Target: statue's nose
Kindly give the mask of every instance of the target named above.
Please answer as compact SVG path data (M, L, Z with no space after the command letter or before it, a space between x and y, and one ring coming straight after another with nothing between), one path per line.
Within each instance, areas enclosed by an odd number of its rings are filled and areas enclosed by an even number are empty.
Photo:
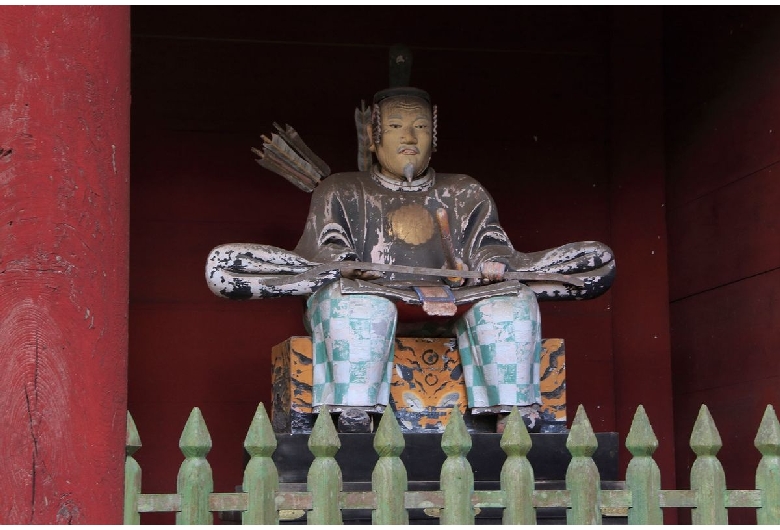
M414 145L418 144L417 143L417 137L413 128L405 128L404 134L402 139L402 143Z

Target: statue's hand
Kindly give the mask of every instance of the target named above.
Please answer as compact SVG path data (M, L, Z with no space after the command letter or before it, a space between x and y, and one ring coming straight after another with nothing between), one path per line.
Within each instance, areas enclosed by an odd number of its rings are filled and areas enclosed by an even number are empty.
M357 280L357 279L362 280L368 281L375 280L382 277L382 271L372 271L357 269L341 269L341 276L345 278Z
M506 271L506 266L504 263L491 261L487 261L480 264L480 271L483 275L482 282L486 284L495 282L499 282L503 280L504 274Z
M465 282L465 278L457 277L446 277L444 279L446 284L450 287L458 287L462 286ZM455 257L454 270L464 271L468 271L470 269L468 267L462 259ZM449 266L452 267L452 265L446 264L441 267L445 268Z

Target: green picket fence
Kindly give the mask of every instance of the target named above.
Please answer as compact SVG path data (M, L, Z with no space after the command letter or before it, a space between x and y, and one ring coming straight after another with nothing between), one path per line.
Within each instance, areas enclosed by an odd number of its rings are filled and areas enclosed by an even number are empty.
M211 448L211 437L198 407L193 409L179 441L184 458L179 471L176 494L142 494L141 469L132 455L142 446L129 412L125 477L125 524L138 524L142 512L176 512L176 524L212 524L214 512L241 511L243 524L278 524L281 510L305 510L308 524L341 524L343 510L356 509L371 510L373 524L409 524L408 509L439 509L441 524L473 524L478 508L503 508L503 524L535 524L537 508L566 508L567 524L601 524L602 512L627 511L629 524L663 524L662 508L691 508L693 524L727 524L727 508L756 508L758 524L780 524L780 426L772 406L768 405L754 442L762 457L756 472L756 490L726 490L725 473L716 455L723 443L706 406L702 406L689 443L697 457L690 472L691 490L661 490L659 469L652 456L659 445L643 407L638 408L625 444L632 457L627 469L624 490L601 490L598 470L592 458L598 442L583 408L578 408L566 445L572 456L566 475L566 490L535 490L534 473L527 457L532 441L516 411L510 415L500 444L507 457L502 467L499 490L475 491L473 473L466 457L472 442L459 411L455 407L440 444L447 457L442 465L439 491L407 491L407 473L400 456L404 448L404 437L389 407L378 428L373 443L379 457L372 474L372 491L342 491L342 473L334 457L341 445L330 414L320 414L307 444L315 458L308 472L306 493L280 491L277 470L271 457L276 448L276 438L263 404L259 405L243 445L251 457L244 472L243 493L214 493L211 467L206 458Z

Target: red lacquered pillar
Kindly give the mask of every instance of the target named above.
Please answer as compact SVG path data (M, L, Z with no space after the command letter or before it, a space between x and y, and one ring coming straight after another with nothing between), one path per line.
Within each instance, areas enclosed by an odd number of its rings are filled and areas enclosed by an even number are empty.
M0 492L0 524L98 523L122 523L123 464L126 411L129 207L130 10L125 6L64 6L30 7L0 6Z

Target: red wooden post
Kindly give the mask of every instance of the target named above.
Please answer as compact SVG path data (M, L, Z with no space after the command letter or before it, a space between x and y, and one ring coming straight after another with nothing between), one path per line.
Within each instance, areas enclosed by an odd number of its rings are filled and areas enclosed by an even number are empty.
M64 6L32 7L0 6L0 269L0 492L0 524L96 523L122 523L123 459L125 443L128 280L129 118L129 7Z

